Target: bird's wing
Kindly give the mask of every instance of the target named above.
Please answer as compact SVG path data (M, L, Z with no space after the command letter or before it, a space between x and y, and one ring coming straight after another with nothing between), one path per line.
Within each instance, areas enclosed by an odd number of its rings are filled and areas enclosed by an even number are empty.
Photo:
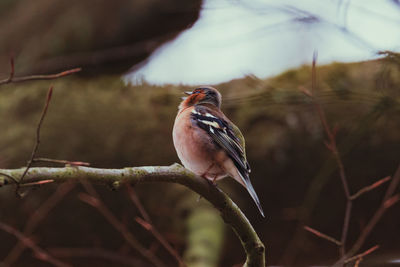
M191 115L196 124L208 134L218 146L222 148L232 160L239 171L244 174L248 174L250 171L250 167L247 161L245 153L245 145L243 136L238 128L233 124L224 119L224 118L215 112L206 107L202 106L196 106L193 110Z

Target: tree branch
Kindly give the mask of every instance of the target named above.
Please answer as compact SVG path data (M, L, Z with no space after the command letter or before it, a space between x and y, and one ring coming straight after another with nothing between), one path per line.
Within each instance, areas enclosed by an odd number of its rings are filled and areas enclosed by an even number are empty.
M45 104L40 118L36 129L36 141L34 145L33 149L31 153L31 156L28 162L24 172L22 174L17 185L16 190L16 194L21 197L22 196L19 192L20 185L23 181L24 177L28 171L31 166L32 166L33 160L37 152L40 142L40 132L42 124L47 113L48 107L51 100L53 90L53 86L51 86L48 91L48 92Z
M2 222L0 222L0 229L14 236L27 247L28 247L34 252L34 256L38 259L52 264L53 265L57 267L71 267L71 265L67 263L61 261L55 258L49 254L44 250L37 245L33 241L26 237L20 232L11 226L8 225Z
M40 80L50 80L55 79L73 74L81 71L83 69L79 68L76 68L60 72L61 73L52 74L38 75L34 75L19 77L15 77L15 70L14 59L12 58L11 57L10 62L11 68L9 77L0 81L0 86L5 84L23 82L27 81Z
M85 179L90 183L105 184L118 188L123 183L128 183L133 185L137 183L150 182L163 182L178 183L183 185L196 192L213 204L220 212L225 223L229 224L239 238L246 253L246 258L245 267L254 266L265 266L265 248L249 221L235 203L224 193L217 187L211 184L206 180L195 175L178 164L174 164L170 166L157 166L135 167L120 169L103 169L78 166L59 168L49 168L45 167L35 168L30 168L24 177L23 183L36 183L45 180L52 180L59 183L74 180ZM12 184L14 180L18 181L26 168L2 170L0 172L14 178L10 179L6 176L0 177L0 186Z
M141 202L136 194L134 189L128 184L126 188L127 188L128 193L131 200L139 211L143 218L137 217L135 218L136 222L142 226L145 229L151 233L168 252L175 258L178 263L180 267L187 267L186 265L181 258L178 253L168 242L156 228L155 228L149 215L143 206Z

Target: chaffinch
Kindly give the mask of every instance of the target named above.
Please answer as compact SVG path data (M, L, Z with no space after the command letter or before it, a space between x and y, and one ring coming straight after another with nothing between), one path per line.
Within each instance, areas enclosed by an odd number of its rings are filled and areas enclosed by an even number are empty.
M249 178L251 170L246 158L245 149L245 141L243 136L238 127L233 124L223 113L220 109L222 100L221 95L214 87L200 87L190 92L184 92L189 96L182 98L184 100L180 103L178 113L176 117L173 129L173 140L178 156L185 168L204 178L214 182L229 175L246 188L249 193L256 204L262 216L264 217L264 213L256 193Z

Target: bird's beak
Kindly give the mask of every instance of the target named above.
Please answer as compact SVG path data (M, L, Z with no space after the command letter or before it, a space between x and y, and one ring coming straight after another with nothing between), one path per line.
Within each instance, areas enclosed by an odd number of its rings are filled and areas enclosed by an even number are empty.
M190 91L185 91L184 94L188 95L192 95L192 92Z

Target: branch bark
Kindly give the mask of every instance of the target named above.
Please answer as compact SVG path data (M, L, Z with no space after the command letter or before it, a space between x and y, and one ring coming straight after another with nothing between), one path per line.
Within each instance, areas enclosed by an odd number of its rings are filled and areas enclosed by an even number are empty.
M236 204L224 193L217 187L211 184L204 179L195 175L178 164L174 164L170 166L157 166L135 167L120 169L104 169L75 166L60 168L49 168L45 167L35 168L30 168L24 177L22 185L26 183L36 183L45 180L52 180L59 183L74 180L85 179L91 183L104 184L117 188L123 183L135 184L146 182L163 182L178 183L183 185L196 192L206 199L219 210L224 221L231 226L234 231L239 238L246 253L246 258L245 267L256 266L265 266L265 247L248 220ZM14 180L18 182L25 168L18 169L4 169L0 170L4 175L0 177L0 186L13 184ZM6 176L12 177L12 179Z

